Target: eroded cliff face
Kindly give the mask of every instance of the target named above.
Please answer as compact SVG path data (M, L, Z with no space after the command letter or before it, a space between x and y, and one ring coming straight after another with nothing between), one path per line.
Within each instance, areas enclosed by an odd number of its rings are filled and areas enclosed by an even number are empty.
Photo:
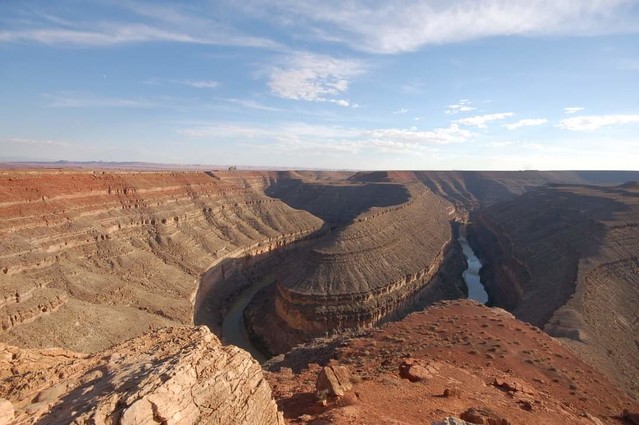
M518 198L482 210L473 216L471 239L485 265L482 275L493 304L509 309L519 318L544 328L549 334L563 339L585 360L605 371L632 393L639 394L639 354L638 348L639 322L636 316L636 307L639 303L639 281L637 251L639 244L639 187L631 184L619 187L559 186L534 190Z
M163 328L93 355L80 354L59 349L37 350L0 345L0 392L5 400L0 411L11 424L114 424L127 425L151 423L178 424L245 424L284 425L283 418L271 396L270 386L264 378L259 364L247 353L237 347L224 346L206 327Z
M267 173L189 172L39 171L7 171L0 174L0 341L30 347L56 346L86 352L97 351L156 327L191 323L200 275L216 264L230 258L244 258L301 237L320 228L323 222L307 212L293 209L279 200L265 196L263 190L272 176Z
M339 192L351 194L341 197L344 208L336 208L333 214L343 211L346 217L332 217L335 223L343 223L309 246L291 253L287 259L277 270L274 287L264 290L259 299L248 309L247 320L252 330L273 354L285 352L292 346L309 338L335 332L367 328L388 320L400 317L416 306L443 299L463 297L465 288L460 275L463 268L463 256L452 239L451 218L453 207L447 202L417 184L377 183L344 184L325 193L333 194ZM383 206L365 208L356 218L351 218L353 207L347 200L354 199L356 205L362 204L357 188L362 190L362 196L373 191L379 195L374 202ZM403 192L410 194L404 202L393 204L394 194ZM318 208L313 201L311 209Z

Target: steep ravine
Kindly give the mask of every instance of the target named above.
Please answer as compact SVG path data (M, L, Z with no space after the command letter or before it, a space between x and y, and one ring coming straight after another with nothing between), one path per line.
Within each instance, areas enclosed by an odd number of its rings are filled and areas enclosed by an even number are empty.
M469 230L469 241L485 264L481 274L492 304L509 310L519 319L536 325L554 337L561 338L583 359L606 373L635 397L639 396L639 354L637 342L639 331L636 308L639 303L639 286L637 252L639 241L639 188L635 185L604 187L567 185L534 189L519 197L477 211L472 215L473 223Z
M488 302L489 298L483 283L481 281L480 274L482 266L481 262L467 240L467 230L465 224L459 227L459 235L457 239L458 242L461 246L467 265L466 269L461 273L468 289L468 298L476 301L482 304L486 304Z

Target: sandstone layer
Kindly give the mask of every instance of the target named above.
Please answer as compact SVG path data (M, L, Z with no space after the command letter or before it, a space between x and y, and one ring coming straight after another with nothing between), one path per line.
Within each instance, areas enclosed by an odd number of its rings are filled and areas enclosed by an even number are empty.
M639 187L635 183L616 187L603 187L564 185L533 190L518 198L478 211L473 217L470 239L485 265L482 274L492 303L510 310L519 318L544 328L550 334L563 339L583 358L604 370L634 394L639 396L639 319L637 307L639 303Z
M264 195L264 188L272 176L267 173L140 172L52 170L0 172L0 341L27 347L58 347L87 352L100 350L156 327L192 323L194 301L201 275L213 266L228 259L244 258L271 246L285 243L313 232L322 226L321 220L304 211L295 210L282 202ZM231 297L233 290L223 294Z
M222 346L219 340L204 327L194 328L167 328L149 333L93 355L80 354L59 349L37 350L0 345L0 393L11 403L12 417L7 424L145 424L246 424L283 425L283 420L271 396L271 391L259 365L244 351L232 346Z
M374 182L354 182L318 186L313 184L305 191L303 181L297 189L287 188L285 202L307 210L334 224L332 230L307 247L291 253L278 269L274 287L264 291L246 315L252 331L274 353L284 352L293 345L311 337L339 331L368 328L386 320L401 317L413 307L442 299L463 297L463 284L460 274L464 258L452 238L451 219L454 209L449 203L416 183ZM431 286L447 286L448 294L444 296ZM459 267L444 275L443 271L450 262Z
M450 221L463 220L475 209L474 245L490 266L484 271L492 301L556 335L635 392L637 379L636 256L637 186L599 188L570 186L534 189L549 182L610 183L638 176L630 172L378 172L365 173L315 172L154 172L62 170L2 170L0 179L0 342L27 347L58 347L85 352L96 352L152 329L179 324L205 324L218 335L228 306L245 288L271 277L276 283L260 292L246 315L254 331L278 353L313 336L363 328L401 317L413 308L441 299L464 296L460 274L464 264Z

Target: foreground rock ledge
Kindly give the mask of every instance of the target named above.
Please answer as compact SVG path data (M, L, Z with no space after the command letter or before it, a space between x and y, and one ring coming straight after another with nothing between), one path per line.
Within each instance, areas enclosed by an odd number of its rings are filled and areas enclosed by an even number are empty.
M219 340L205 327L189 328L183 327L158 330L128 341L106 351L89 356L58 349L44 350L26 350L8 346L0 346L0 393L12 403L15 417L12 423L67 424L193 424L197 423L218 424L249 424L280 425L284 423L259 366L245 351L233 346L222 346Z

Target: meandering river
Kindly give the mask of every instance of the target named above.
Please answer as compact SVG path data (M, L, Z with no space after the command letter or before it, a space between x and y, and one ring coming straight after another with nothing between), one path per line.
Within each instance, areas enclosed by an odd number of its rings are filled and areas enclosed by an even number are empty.
M246 308L254 296L263 288L273 282L273 276L268 276L258 283L248 288L242 292L232 305L225 317L222 327L222 336L226 342L240 347L246 350L260 363L266 361L265 357L258 348L253 345L249 337L245 324L243 312ZM468 287L468 298L473 299L483 304L488 301L488 296L480 280L479 272L482 266L481 263L470 246L466 238L466 230L465 226L460 226L458 241L462 247L463 253L467 260L468 266L462 275Z
M475 254L473 250L470 246L466 238L466 227L460 225L458 241L462 247L463 253L466 258L468 265L467 269L462 274L463 277L468 287L468 298L484 304L488 301L488 295L480 280L479 272L482 266L480 261Z
M267 360L260 350L252 344L247 331L244 319L244 311L255 295L263 288L274 282L273 276L267 276L260 282L253 285L242 292L232 305L225 317L222 326L222 335L225 342L235 345L249 352L258 362L262 363Z

